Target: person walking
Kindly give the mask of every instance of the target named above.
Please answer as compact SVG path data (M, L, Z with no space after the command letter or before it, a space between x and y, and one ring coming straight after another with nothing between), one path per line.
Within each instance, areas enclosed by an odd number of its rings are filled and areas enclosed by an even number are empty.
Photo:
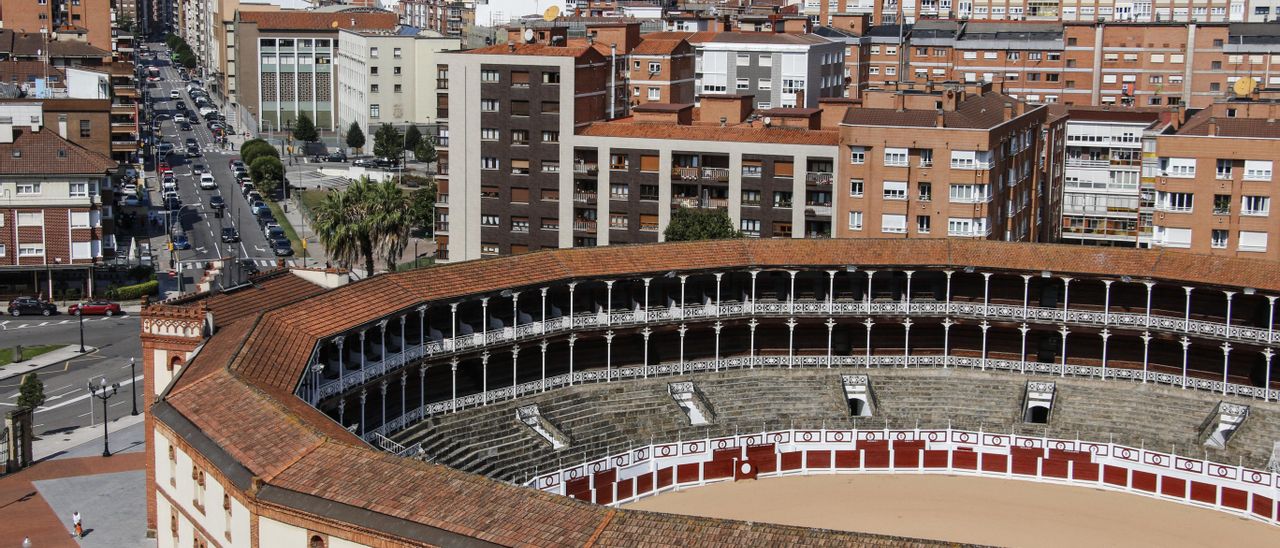
M77 511L73 513L72 519L74 530L74 535L78 538L83 538L83 528L81 515Z

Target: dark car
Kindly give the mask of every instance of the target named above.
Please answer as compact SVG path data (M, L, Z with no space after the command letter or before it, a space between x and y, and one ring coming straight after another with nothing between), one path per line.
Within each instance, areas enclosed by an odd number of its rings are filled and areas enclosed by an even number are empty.
M291 244L287 238L281 237L282 238L275 239L271 241L274 254L277 256L291 256L294 254L294 250L292 249Z
M31 297L18 297L9 302L8 309L9 314L13 316L19 316L23 314L40 314L45 316L49 316L57 313L57 308L54 304Z
M285 234L282 228L277 225L269 227L265 231L265 235L268 240L274 241L280 238L284 238Z
M209 204L212 209L216 210L220 210L225 209L226 205L225 200L219 195L215 195L210 197Z
M186 148L186 157L190 158L197 157L201 156L201 151L199 145L191 145Z
M183 250L191 249L191 244L187 236L184 232L174 233L172 238L174 249Z
M234 227L224 227L221 232L221 241L225 243L233 243L241 241L238 233Z
M246 258L240 260L240 264L244 273L249 274L254 274L259 272L260 270L254 260Z
M177 210L182 207L182 203L180 199L171 197L165 200L165 208L168 210Z
M185 139L185 143L184 144L188 147L197 146L198 148L199 144L198 141L194 138L190 137Z
M182 131L192 131L193 128L192 125L188 122L183 121L179 126Z
M272 223L278 224L278 222L269 210L264 214L257 216L257 220L260 227Z
M327 155L328 156L324 159L329 162L347 162L347 157L343 152L339 151L335 151Z

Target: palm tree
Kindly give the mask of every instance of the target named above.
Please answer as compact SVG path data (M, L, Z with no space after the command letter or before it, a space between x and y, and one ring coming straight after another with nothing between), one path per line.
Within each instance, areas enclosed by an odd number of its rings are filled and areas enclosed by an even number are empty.
M394 181L388 180L371 186L368 204L371 222L371 233L374 243L386 262L387 271L395 271L400 256L408 245L412 222L408 197Z
M315 211L314 229L321 242L334 259L347 266L363 260L367 275L372 275L374 271L374 238L372 234L372 225L367 206L369 199L371 185L367 179L361 179L344 190L330 192Z

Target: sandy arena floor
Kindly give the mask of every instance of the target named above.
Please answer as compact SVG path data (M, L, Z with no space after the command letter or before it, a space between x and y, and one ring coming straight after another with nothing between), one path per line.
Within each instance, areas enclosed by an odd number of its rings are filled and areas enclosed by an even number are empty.
M1219 512L1130 494L1079 487L977 477L890 475L828 475L824 476L798 476L716 484L642 499L626 508L693 515L1006 546L1280 546L1280 528Z

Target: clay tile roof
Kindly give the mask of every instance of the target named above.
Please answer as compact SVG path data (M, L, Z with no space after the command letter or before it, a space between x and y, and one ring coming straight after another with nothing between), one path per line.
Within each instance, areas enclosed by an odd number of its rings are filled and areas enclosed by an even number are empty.
M1183 136L1210 136L1209 123L1211 119L1216 125L1216 136L1224 137L1280 139L1280 123L1260 118L1240 118L1212 117L1211 109L1205 109L1195 115L1177 131L1176 135Z
M65 80L66 76L63 70L42 61L28 60L21 61L17 60L0 61L0 82L21 84L37 79L49 77L54 80Z
M21 125L19 120L14 120L14 143L0 143L0 175L101 175L118 167L117 162L99 152L91 151L64 139L48 128L33 133L27 125Z
M214 294L204 302L214 315L214 321L219 325L257 314L268 304L276 306L322 293L324 288L282 269L262 277L255 277L251 285L241 287L231 291Z
M997 93L987 93L980 96L970 96L961 101L956 110L944 113L944 123L947 128L970 129L991 129L1004 122L1003 111L1005 103L1017 103L1016 99ZM936 125L937 114L935 110L914 109L902 110L883 108L851 108L846 113L843 124L848 125L892 126L907 127L932 127Z
M670 55L680 48L681 44L686 43L683 39L654 39L646 37L633 49L631 53L641 55Z
M461 53L479 55L515 55L538 56L571 57L580 57L593 49L584 43L578 44L569 44L565 46L553 46L545 44L499 44L464 51Z
M398 16L394 13L387 11L318 12L288 10L290 11L238 11L238 21L256 23L260 30L280 30L321 31L333 29L394 29L398 23Z
M634 138L655 138L697 141L726 141L831 146L836 146L839 142L839 132L834 130L813 130L790 128L765 128L762 123L752 126L740 125L721 127L713 124L703 125L660 125L661 133L655 133L653 123L636 123L633 118L622 118L612 121L594 123L579 130L577 134L587 136Z

